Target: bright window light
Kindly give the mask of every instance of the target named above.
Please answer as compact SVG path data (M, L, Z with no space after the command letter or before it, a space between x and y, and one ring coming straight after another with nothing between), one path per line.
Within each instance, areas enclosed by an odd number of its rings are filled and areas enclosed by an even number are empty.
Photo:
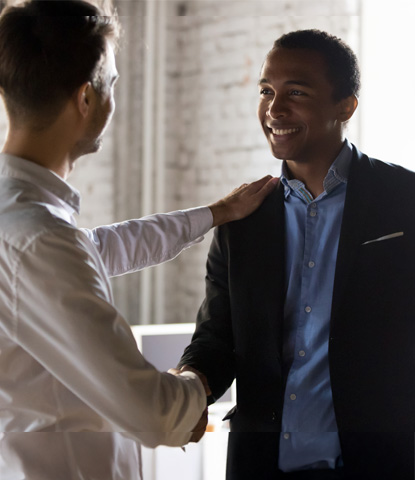
M415 171L415 133L414 129L415 95L415 38L414 34L415 22L415 2L400 0L391 3L385 0L362 0L362 48L360 57L362 72L362 89L360 101L361 117L360 148L369 155L391 163L398 164Z

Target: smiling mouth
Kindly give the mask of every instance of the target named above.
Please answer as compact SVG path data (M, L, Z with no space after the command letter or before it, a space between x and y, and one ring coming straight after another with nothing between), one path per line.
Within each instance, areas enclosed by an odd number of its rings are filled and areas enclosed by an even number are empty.
M300 131L300 128L279 129L272 128L268 127L268 128L274 135L281 136L288 135L292 134L297 133Z

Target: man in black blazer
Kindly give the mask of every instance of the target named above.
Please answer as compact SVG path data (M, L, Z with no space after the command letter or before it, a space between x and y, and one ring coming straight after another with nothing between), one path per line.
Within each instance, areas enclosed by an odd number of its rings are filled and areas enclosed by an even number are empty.
M227 480L322 479L345 479L414 480L415 378L415 174L397 166L386 164L365 155L345 139L344 128L356 109L360 83L356 56L341 40L323 32L311 30L290 33L277 40L264 62L259 83L260 97L258 115L273 155L284 160L280 185L255 213L243 220L227 224L216 230L207 261L206 297L199 311L196 331L181 360L180 367L197 369L206 375L212 393L211 402L219 398L236 378L237 386L237 405L228 415L232 431L229 436Z

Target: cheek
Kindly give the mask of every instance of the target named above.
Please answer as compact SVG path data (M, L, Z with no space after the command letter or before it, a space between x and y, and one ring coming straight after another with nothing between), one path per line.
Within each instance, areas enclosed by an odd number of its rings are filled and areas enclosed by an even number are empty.
M110 99L110 107L112 114L115 110L116 105L114 95L112 92Z
M260 122L263 124L266 118L267 105L263 102L260 102L258 106L257 112L257 116Z
M113 97L110 97L106 103L105 106L105 115L108 122L112 117L115 111L115 102Z

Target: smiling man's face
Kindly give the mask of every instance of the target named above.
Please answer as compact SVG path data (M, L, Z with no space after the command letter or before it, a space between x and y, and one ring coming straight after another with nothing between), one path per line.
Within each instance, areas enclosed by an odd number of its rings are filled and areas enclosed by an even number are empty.
M342 134L342 123L340 119L340 102L336 102L333 97L334 87L328 78L326 60L319 52L309 49L296 49L278 48L271 51L267 57L262 69L259 84L260 99L258 109L258 117L273 154L276 158L298 162L311 162L340 148L343 141Z

